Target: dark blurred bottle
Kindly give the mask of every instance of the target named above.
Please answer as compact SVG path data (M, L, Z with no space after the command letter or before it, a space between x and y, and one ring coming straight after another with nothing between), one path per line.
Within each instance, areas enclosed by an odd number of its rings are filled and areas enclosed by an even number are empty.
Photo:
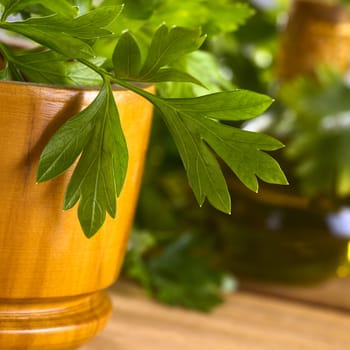
M340 200L334 195L316 195L311 197L302 193L288 161L284 158L283 151L276 155L290 182L290 186L272 186L261 183L258 195L250 192L237 183L232 183L233 210L231 218L221 216L215 224L224 237L221 249L228 260L227 264L232 267L233 272L240 276L285 282L304 283L319 281L333 276L344 277L350 275L350 204L344 199ZM277 67L277 75L281 85L299 75L315 77L315 67L321 63L335 67L345 74L349 67L350 47L350 22L347 12L342 5L333 2L300 0L292 2L288 20L281 37Z

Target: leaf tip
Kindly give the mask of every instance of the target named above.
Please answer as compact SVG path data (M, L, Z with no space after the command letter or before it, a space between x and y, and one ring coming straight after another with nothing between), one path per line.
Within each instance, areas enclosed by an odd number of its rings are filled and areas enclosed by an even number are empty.
M41 184L39 183L45 182L45 180L44 176L40 173L38 173L36 177L36 184Z
M287 178L284 176L283 181L279 184L282 185L286 186L290 185L290 184Z
M86 238L89 239L93 238L97 232L98 231L87 231L83 230L83 232Z

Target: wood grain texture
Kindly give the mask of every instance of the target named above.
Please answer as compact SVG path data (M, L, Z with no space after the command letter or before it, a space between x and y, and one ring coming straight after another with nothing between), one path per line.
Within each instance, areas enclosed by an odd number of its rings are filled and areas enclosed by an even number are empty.
M340 279L336 278L334 279L329 279L316 284L306 285L289 285L278 283L271 283L267 282L261 283L254 281L241 281L241 290L277 297L283 297L295 301L303 302L317 306L331 308L345 311L350 313L350 278Z
M109 297L105 293L101 292L80 297L47 299L42 300L38 299L32 300L2 300L0 304L0 349L16 349L20 350L27 349L73 349L77 348L102 329L105 325L111 313L111 305Z
M83 350L132 350L136 349L149 350L301 350L349 350L350 338L350 314L344 311L312 306L307 304L259 294L240 291L227 296L226 303L219 307L210 315L169 307L155 303L144 296L141 291L131 286L117 283L116 288L110 291L115 310L109 323L104 331L91 342L80 349ZM339 290L343 288L340 284Z
M151 105L140 97L126 90L115 91L115 97L121 117L122 126L125 133L129 150L129 165L126 182L117 204L118 208L117 219L113 220L108 217L104 226L94 238L88 239L82 233L75 208L66 212L62 210L65 187L69 179L69 172L47 183L35 184L36 171L39 156L45 144L62 123L89 103L96 95L96 91L58 88L9 82L0 82L0 167L0 191L2 203L0 210L0 349L42 349L34 346L12 347L4 342L1 333L2 326L10 311L15 315L14 305L19 306L17 313L21 313L21 305L25 307L28 300L39 307L37 315L44 317L52 312L41 312L55 300L61 304L60 308L65 312L64 297L69 304L72 297L78 298L81 306L87 295L94 300L99 297L93 295L113 283L117 277L123 258L137 198L151 123L152 109ZM90 337L97 331L101 322L107 318L109 311L105 303L100 302L90 308L95 314L95 323L90 329ZM19 328L24 332L32 325L21 320ZM37 337L45 336L43 332L49 331L42 328ZM46 343L45 350L57 349ZM76 323L77 319L73 317L70 322Z

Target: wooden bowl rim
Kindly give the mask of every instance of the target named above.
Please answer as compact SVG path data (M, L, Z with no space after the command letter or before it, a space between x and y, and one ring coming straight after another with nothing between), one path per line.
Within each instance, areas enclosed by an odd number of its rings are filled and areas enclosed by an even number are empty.
M30 82L25 82L9 80L0 80L0 91L3 86L11 86L9 85L25 87L26 85L32 89L42 89L44 88L50 90L50 89L55 90L60 89L58 90L73 91L99 91L102 85L98 86L80 86L70 85L54 84L50 84ZM130 90L117 84L112 84L113 91L130 91ZM132 84L143 89L148 88L154 84L148 83L134 83Z

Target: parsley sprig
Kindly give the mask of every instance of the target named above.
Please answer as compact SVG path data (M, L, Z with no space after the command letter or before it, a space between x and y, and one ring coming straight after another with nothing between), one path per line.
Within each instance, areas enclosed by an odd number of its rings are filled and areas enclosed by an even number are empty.
M286 184L287 180L277 162L264 151L276 150L284 145L269 136L245 131L231 126L228 122L250 119L264 112L272 102L272 98L249 91L236 90L189 98L164 98L147 93L132 82L179 82L203 85L200 81L184 71L174 68L174 64L185 55L199 49L205 39L200 30L174 26L170 28L164 24L157 29L146 51L142 50L137 40L130 31L124 31L120 36L112 56L104 58L94 57L93 45L96 40L112 34L105 28L116 19L122 10L122 6L101 6L78 17L73 9L66 12L68 1L55 1L54 7L46 2L33 0L15 1L0 0L3 7L0 28L20 34L35 41L44 48L36 52L16 53L1 43L0 52L6 62L1 76L47 83L80 83L79 75L87 71L91 72L92 82L102 83L97 96L89 106L68 120L49 141L40 158L37 177L39 183L56 177L78 161L67 188L64 205L65 210L71 208L79 201L78 216L86 237L92 237L104 223L106 213L115 218L117 207L117 198L122 190L128 162L128 152L119 117L118 108L113 100L112 84L116 83L144 97L158 109L177 146L187 174L189 182L200 205L207 199L215 207L224 212L230 213L231 205L227 186L217 158L221 158L248 188L258 191L258 178L271 183ZM11 22L6 20L9 14L23 11L34 4L40 5L53 14Z

